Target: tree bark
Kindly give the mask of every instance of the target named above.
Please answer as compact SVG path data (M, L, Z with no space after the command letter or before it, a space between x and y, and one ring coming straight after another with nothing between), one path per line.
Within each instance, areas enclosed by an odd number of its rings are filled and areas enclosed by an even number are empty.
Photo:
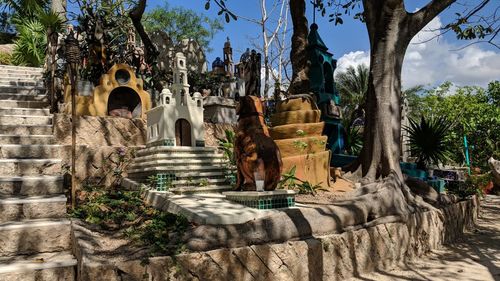
M309 92L309 80L308 76L309 68L309 64L307 51L308 41L308 21L305 15L306 8L306 4L304 0L290 0L290 10L293 26L293 32L291 40L292 41L290 59L291 57L292 73L292 80L288 91L291 94L300 94Z
M361 176L364 182L372 182L381 177L387 177L392 171L400 177L403 177L399 163L401 152L401 113L400 109L402 100L401 89L401 73L404 56L411 39L433 18L445 8L455 1L451 0L434 0L416 13L407 13L403 0L363 0L364 16L370 40L370 65L369 82L366 100L366 117L364 135L364 145L359 158L357 162L349 168L354 173Z

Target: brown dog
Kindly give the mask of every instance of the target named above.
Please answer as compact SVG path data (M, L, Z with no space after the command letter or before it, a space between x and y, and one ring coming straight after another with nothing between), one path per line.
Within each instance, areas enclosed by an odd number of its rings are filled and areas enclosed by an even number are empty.
M254 96L245 96L240 99L239 104L236 109L236 112L239 116L234 147L235 157L238 171L236 190L252 191L256 191L255 172L264 177L264 190L268 191L276 189L280 180L282 164L279 148L269 135L268 129L264 122L263 107L260 99Z

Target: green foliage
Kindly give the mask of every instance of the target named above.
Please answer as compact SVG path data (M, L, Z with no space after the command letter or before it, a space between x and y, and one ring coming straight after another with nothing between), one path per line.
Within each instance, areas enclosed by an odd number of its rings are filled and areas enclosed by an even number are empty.
M316 195L318 191L326 191L321 187L321 183L313 185L307 181L303 181L295 176L296 172L296 166L293 166L291 169L283 174L278 186L279 189L289 189L296 190L300 194L307 194Z
M125 63L140 69L140 58L134 53L135 49L129 44L128 37L134 30L131 20L126 14L127 12L124 1L118 0L103 1L91 0L78 0L77 2L80 7L81 11L76 18L78 25L76 28L80 37L80 53L82 58L87 58L88 62L84 67L80 68L80 75L81 79L90 81L97 85L101 76L106 73L114 65L118 63Z
M143 22L145 28L147 32L162 31L166 32L173 41L174 44L180 42L184 39L193 39L204 49L210 51L209 47L210 41L217 32L222 30L223 26L221 22L210 18L202 14L198 14L192 10L181 7L170 8L167 3L162 7L157 7L148 12L144 15Z
M236 165L236 160L234 155L234 151L235 133L233 130L225 130L225 138L218 138L218 144L219 144L218 148L223 151L225 158L229 161L232 166Z
M362 133L361 128L360 126L356 126L351 122L347 119L342 120L346 120L348 122L343 122L345 133L344 137L345 147L346 153L350 155L359 155L361 151L363 144L363 137Z
M23 24L15 26L18 32L18 39L16 40L12 58L15 65L40 66L43 64L45 56L45 49L47 42L45 31L45 27L38 21L34 19L27 19Z
M340 94L343 103L346 107L351 109L347 112L349 116L356 108L360 107L364 107L365 99L366 94L368 89L368 84L369 70L368 66L364 64L360 64L355 68L351 66L347 68L345 72L340 72L336 74L336 87Z
M407 131L409 140L408 141L409 149L412 156L417 157L417 166L421 169L425 169L430 164L446 163L449 159L451 153L447 141L447 137L450 131L451 123L444 117L426 119L423 115L418 123L415 119L409 119L409 126L403 128Z
M0 52L0 64L3 65L11 65L12 63L12 54L3 52Z
M128 191L106 190L93 187L87 187L86 189L79 192L79 203L77 208L72 212L71 216L81 219L86 222L97 226L105 230L121 231L133 241L140 246L145 246L150 247L151 255L162 254L175 254L181 247L180 241L181 235L189 225L187 221L184 217L159 211L145 205L140 191Z
M463 164L465 160L463 140L463 136L466 135L470 148L471 163L483 169L488 169L487 161L491 156L496 157L500 157L500 81L494 81L489 84L487 90L480 87L460 87L453 91L449 82L445 83L437 88L426 91L409 99L410 113L410 117L414 118L421 115L430 116L442 116L454 122L455 126L450 130L449 141L450 150L453 151L451 158L456 164Z

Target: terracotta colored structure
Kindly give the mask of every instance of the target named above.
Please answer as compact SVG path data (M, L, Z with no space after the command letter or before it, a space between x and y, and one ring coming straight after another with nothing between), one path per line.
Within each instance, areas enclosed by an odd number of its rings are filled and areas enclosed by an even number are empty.
M330 187L330 170L329 166L331 155L331 151L326 149L327 141L328 136L323 136L324 122L320 122L321 113L316 104L310 95L298 95L277 103L276 112L271 118L271 122L273 127L269 129L271 137L274 139L280 150L283 164L283 173L290 171L295 165L296 171L295 176L301 180L306 181L314 185L319 184L324 187Z
M269 135L269 131L264 121L262 104L259 98L252 96L246 96L241 98L240 102L237 108L237 114L239 115L238 124L234 146L234 150L238 172L236 187L238 190L251 191L257 191L256 180L263 180L263 189L267 191L275 190L280 180L282 166L279 148Z
M85 115L96 116L119 116L129 118L145 118L145 112L151 108L151 100L148 92L144 91L142 79L137 78L132 68L124 64L116 64L108 72L101 77L99 85L94 89L91 96L84 96L77 93L76 100L76 114L79 116ZM64 112L71 115L71 85L68 85L65 90L64 100L65 100Z

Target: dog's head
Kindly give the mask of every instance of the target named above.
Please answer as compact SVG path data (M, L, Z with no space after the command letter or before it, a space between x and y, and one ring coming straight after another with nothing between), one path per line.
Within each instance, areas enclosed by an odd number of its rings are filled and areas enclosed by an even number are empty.
M241 98L240 99L239 103L236 108L236 114L240 116L240 118L248 116L254 116L263 115L264 113L264 109L262 103L258 97L249 95Z

